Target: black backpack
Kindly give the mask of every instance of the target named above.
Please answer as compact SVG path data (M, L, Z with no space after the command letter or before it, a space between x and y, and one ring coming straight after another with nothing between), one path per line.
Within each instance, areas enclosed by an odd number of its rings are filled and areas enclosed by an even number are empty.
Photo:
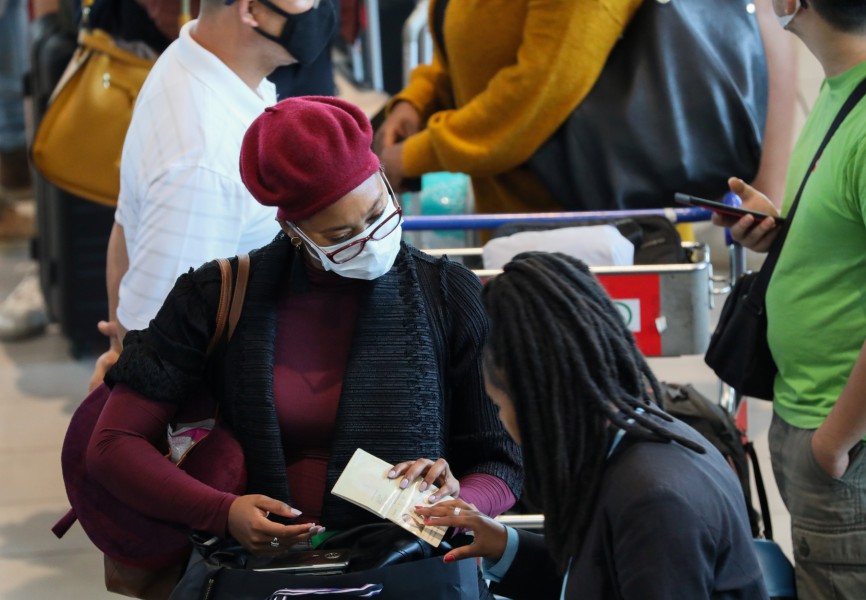
M758 461L752 442L747 440L743 432L739 430L730 414L689 385L682 385L660 382L663 395L661 404L665 411L694 428L718 449L737 474L741 485L752 530L753 537L772 540L772 530L768 502ZM752 502L749 463L751 462L760 505L760 513L754 509Z

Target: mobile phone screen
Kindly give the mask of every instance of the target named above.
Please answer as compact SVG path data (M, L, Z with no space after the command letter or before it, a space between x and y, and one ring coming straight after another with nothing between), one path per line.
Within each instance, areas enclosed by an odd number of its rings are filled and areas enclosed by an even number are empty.
M680 203L686 205L709 209L720 214L737 217L741 217L745 215L751 215L759 220L766 218L774 218L777 224L782 224L785 220L784 218L757 211L730 206L719 202L680 193L675 193L675 200Z

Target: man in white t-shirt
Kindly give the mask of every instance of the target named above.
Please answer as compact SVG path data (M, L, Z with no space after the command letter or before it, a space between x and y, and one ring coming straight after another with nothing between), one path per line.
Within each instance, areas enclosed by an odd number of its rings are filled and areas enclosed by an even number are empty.
M91 381L91 389L101 382L106 370L116 361L126 330L147 328L179 275L209 260L245 252L269 243L278 232L274 210L254 202L239 177L239 156L242 139L247 128L264 109L276 102L274 86L264 78L280 65L312 62L328 44L337 20L331 0L202 0L199 18L183 27L179 37L159 58L139 94L122 154L120 195L107 253L107 282L110 321L99 322L99 330L111 339L110 349L98 359Z

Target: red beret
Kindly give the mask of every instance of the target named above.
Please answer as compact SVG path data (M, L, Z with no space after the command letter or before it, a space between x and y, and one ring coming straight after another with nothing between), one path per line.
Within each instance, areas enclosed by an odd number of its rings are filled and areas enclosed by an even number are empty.
M307 96L288 98L269 108L252 123L244 136L240 157L240 171L243 182L257 201L265 206L278 206L278 218L289 221L300 221L331 205L364 182L380 168L380 161L372 149L372 127L365 113L356 105L334 97Z

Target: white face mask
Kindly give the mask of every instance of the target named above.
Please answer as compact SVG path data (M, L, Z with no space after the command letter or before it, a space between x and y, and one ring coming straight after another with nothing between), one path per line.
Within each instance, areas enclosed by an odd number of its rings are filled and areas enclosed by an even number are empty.
M796 16L801 8L801 4L800 0L797 0L796 5L794 10L791 14L780 16L776 15L777 20L783 29L787 29L790 24Z
M395 230L381 240L368 240L360 254L344 263L337 264L330 260L326 254L334 251L368 235L374 229L393 214L391 210L386 210L371 226L350 240L336 245L321 248L307 240L307 251L320 261L324 270L333 272L343 277L365 280L372 280L380 277L390 271L399 253L402 230L401 225L397 226ZM389 200L388 207L392 206Z

